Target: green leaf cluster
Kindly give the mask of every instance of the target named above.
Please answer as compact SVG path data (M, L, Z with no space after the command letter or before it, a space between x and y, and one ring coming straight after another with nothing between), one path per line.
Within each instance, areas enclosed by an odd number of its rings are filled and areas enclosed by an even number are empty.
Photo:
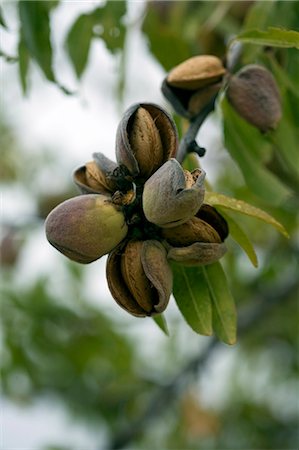
M134 349L131 344L107 317L100 313L98 309L88 305L85 301L81 288L82 278L82 271L70 264L68 277L73 284L73 304L59 303L48 291L48 280L42 277L22 292L12 291L5 282L1 290L1 313L5 348L9 350L9 357L3 357L0 364L2 387L5 394L15 401L26 404L38 396L59 395L74 416L93 422L106 421L117 428L123 419L123 414L131 414L130 408L136 409L137 405L126 408L127 399L133 397L137 398L143 390L149 388L147 381L135 373L134 367L135 361ZM124 406L117 411L120 402ZM18 384L18 380L24 381Z
M18 48L18 61L20 78L23 92L26 93L28 86L28 77L30 61L35 61L43 73L47 80L53 82L67 94L71 93L66 88L59 83L53 69L53 59L54 55L52 43L51 16L52 11L59 5L59 1L26 1L22 0L18 2L18 11L20 22L20 28ZM68 55L78 77L82 76L88 62L88 57L91 43L94 38L101 39L105 42L108 50L113 53L123 48L125 39L126 28L122 22L122 18L126 12L126 3L122 1L115 1L111 2L107 2L105 6L96 8L90 13L80 15L73 24L66 38L66 47ZM0 20L1 26L6 26L4 20L1 15Z

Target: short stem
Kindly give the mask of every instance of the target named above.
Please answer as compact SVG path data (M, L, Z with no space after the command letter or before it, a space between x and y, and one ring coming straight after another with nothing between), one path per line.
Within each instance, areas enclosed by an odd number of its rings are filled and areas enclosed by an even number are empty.
M176 158L181 164L189 151L194 151L195 146L194 141L195 143L196 136L201 126L208 116L215 108L215 102L217 95L217 93L210 101L202 111L190 121L189 127L185 135L182 139L178 151ZM195 152L200 156L203 156L205 150L198 146L198 151Z

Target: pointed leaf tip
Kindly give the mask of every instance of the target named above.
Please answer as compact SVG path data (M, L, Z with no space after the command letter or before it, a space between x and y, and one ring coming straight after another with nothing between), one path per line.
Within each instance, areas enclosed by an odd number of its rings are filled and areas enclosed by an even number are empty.
M169 337L170 333L169 332L168 325L165 317L163 314L159 314L159 315L152 316L152 318L157 325L164 334Z

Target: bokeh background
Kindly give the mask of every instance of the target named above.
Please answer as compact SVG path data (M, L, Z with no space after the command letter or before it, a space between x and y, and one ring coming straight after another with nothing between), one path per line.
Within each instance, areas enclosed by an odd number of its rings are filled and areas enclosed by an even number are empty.
M293 192L288 202L274 206L261 199L247 188L240 170L224 148L220 116L215 112L200 130L198 142L208 149L202 163L214 190L241 198L265 209L282 222L290 234L289 240L252 219L244 220L244 225L254 244L259 258L259 268L253 268L246 256L231 240L224 264L242 323L250 322L235 346L211 345L211 338L199 336L187 327L172 300L166 314L170 334L167 338L151 319L137 319L120 310L110 295L105 278L105 257L87 267L70 262L49 245L44 234L44 218L55 205L77 193L70 177L74 169L90 159L93 152L101 151L113 160L116 128L123 113L133 102L148 101L158 103L173 113L160 91L161 82L170 68L191 56L204 53L224 56L227 42L243 29L276 26L299 30L299 2L209 1L141 1L113 2L62 0L58 2L38 2L50 5L51 42L55 80L50 82L34 60L20 73L16 58L20 37L19 2L4 1L1 6L1 103L0 122L1 156L0 175L1 197L1 420L0 445L2 449L55 450L102 450L110 448L192 450L272 449L295 450L299 447L298 318L298 182L291 173L278 174ZM88 17L100 6L107 12L91 27ZM250 62L258 62L261 55L247 52ZM187 124L176 116L180 134ZM283 64L287 49L277 55ZM288 49L288 56L295 61L295 53ZM298 62L292 73L299 73ZM293 76L298 88L299 77Z

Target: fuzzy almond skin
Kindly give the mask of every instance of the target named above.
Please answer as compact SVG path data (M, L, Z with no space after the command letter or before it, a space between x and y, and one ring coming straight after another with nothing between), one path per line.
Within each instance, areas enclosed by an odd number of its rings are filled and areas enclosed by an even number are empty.
M142 179L146 179L162 164L170 158L175 156L178 146L178 137L175 123L166 111L157 105L149 103L138 103L129 108L125 113L118 127L116 137L116 157L119 165L126 167L132 177Z
M203 202L204 196L204 182L205 174L203 170L197 169L191 173L184 170L176 159L172 158L162 165L146 182L144 186L142 201L143 203L143 209L146 219L150 222L164 228L177 226L187 221L196 214Z
M280 94L275 80L272 74L264 67L257 65L247 65L239 71L236 75L232 76L229 82L227 90L227 98L238 114L255 127L259 128L262 132L266 132L277 127L282 115Z
M110 197L99 194L91 194L75 197L70 199L57 206L47 217L45 226L47 239L52 245L67 257L77 262L86 264L95 260L108 253L122 241L126 235L128 230L123 214L112 203Z

